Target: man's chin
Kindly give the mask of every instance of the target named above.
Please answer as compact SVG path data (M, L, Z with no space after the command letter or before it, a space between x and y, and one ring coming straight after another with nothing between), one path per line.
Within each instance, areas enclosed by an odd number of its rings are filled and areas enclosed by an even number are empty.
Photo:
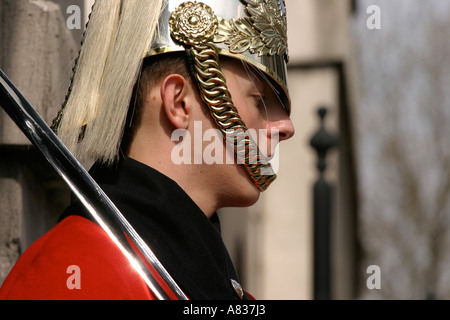
M261 192L260 191L255 185L253 190L240 195L239 198L234 206L235 207L249 207L253 205L259 200Z

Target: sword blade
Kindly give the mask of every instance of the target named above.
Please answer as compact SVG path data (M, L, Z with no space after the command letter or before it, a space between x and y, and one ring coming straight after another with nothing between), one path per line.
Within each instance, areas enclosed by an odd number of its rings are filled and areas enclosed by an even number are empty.
M114 242L146 283L154 295L161 300L166 300L174 296L180 300L187 300L186 296L157 258L153 252L137 233L113 203L79 162L69 151L31 105L9 79L0 68L0 105L30 141L43 155L54 169L67 184L72 191L83 204L95 220ZM161 286L144 263L130 245L129 238L142 254L150 265L158 274L167 285L171 292L166 292Z

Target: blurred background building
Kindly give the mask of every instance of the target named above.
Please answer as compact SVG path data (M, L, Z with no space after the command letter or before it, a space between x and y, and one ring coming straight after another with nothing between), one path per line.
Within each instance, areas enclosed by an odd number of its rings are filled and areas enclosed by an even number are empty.
M224 237L245 288L259 299L316 299L314 276L325 265L315 266L313 185L319 177L317 152L311 146L311 140L316 133L325 131L338 138L338 144L327 153L324 177L333 190L331 200L320 200L330 204L330 299L446 299L450 297L449 255L445 249L448 243L450 177L446 170L450 164L450 146L446 139L450 136L450 89L450 66L446 60L450 55L450 42L445 35L450 29L450 2L445 0L287 0L290 55L289 77L293 106L292 119L296 128L296 136L280 145L278 179L253 207L247 208L227 208L220 211ZM0 0L0 66L49 124L64 99L92 0ZM23 251L54 224L71 197L68 189L5 114L0 109L0 284ZM379 290L367 284L374 279L368 266L377 266ZM322 129L318 111L319 107L327 110ZM81 17L81 24L77 25L76 17Z

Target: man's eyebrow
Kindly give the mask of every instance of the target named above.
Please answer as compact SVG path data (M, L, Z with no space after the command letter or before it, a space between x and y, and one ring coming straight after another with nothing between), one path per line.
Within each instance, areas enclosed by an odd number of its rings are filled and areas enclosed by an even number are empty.
M273 92L281 104L283 105L283 104L280 97L279 98L280 92L278 89L264 72L258 68L245 62L246 61L241 61L242 64L247 73L251 79L256 80L254 81L253 81L255 88L260 92L265 92L265 90L269 90L273 91ZM256 82L260 84L261 84L261 90L259 90L260 88L256 86Z

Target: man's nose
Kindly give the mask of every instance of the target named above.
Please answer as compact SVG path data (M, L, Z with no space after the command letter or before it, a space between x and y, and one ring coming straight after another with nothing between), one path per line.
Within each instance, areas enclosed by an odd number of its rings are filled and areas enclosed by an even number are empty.
M269 132L277 132L279 142L290 139L290 138L294 136L295 132L295 129L291 120L288 116L287 116L280 119L274 120L270 122L269 127L270 125Z
M280 141L287 140L293 137L295 133L295 129L292 122L290 118L286 118L288 119L281 120L281 125L279 130L280 134Z

